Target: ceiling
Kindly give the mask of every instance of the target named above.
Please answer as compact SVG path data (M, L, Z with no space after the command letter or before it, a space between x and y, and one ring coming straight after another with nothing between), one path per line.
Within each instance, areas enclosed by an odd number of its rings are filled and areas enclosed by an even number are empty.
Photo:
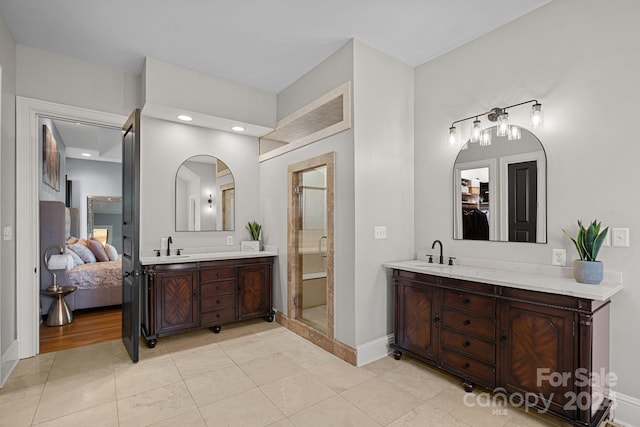
M485 34L545 4L551 0L224 0L47 0L0 0L0 11L18 44L82 60L102 66L134 74L141 74L145 56L277 94L321 62L351 39L355 38L412 66L417 66ZM119 161L119 131L58 121L55 124L67 148L68 157L83 158L82 153L90 153L92 160Z
M149 57L233 81L272 93L278 93L322 61L349 40L355 38L412 66L417 66L476 38L545 4L551 0L225 0L47 0L0 0L0 11L19 44L87 61L95 64L136 74L141 72L144 58Z

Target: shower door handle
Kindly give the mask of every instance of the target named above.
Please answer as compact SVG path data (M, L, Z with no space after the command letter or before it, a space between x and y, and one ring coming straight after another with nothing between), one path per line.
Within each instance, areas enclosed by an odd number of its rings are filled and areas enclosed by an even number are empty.
M318 255L322 257L327 257L327 255L322 253L322 241L323 239L327 239L327 236L321 236L318 241Z

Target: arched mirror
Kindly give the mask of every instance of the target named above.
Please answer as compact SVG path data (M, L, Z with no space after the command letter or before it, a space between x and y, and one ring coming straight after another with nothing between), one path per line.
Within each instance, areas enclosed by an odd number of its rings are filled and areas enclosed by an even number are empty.
M459 152L454 165L454 239L546 243L546 156L543 146L537 137L528 130L519 127L519 139L496 135L496 126L483 130L482 142L478 143L467 142Z
M228 166L221 160L209 155L198 155L189 158L180 165L176 174L175 199L175 209L176 231L229 231L235 229L235 186L233 176Z

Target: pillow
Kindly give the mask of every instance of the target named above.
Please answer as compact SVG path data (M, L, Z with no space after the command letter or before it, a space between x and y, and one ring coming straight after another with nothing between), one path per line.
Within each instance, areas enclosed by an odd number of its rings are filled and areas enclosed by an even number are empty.
M87 246L93 254L98 262L108 262L109 258L102 244L97 240L91 239L87 241Z
M67 246L67 249L65 253L70 255L72 257L73 261L73 266L75 267L81 265L83 265L85 262L80 258L78 254L77 254Z
M66 244L69 245L79 242L77 238L73 236L69 236L66 241Z
M107 243L105 245L105 251L107 254L110 261L118 261L118 255L117 251L115 247Z
M91 250L90 250L84 245L80 243L74 243L76 244L68 245L69 249L76 253L85 263L93 263L97 261L95 256Z

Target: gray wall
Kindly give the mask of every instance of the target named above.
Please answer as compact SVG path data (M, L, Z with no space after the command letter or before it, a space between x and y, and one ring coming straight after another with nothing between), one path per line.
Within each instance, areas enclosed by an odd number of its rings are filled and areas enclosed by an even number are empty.
M637 361L640 348L634 319L640 307L640 288L636 285L640 274L640 234L636 228L640 199L634 196L634 180L640 149L633 132L637 118L636 102L640 97L640 57L638 53L640 2L632 0L601 1L597 0L564 0L552 2L462 47L417 68L415 74L415 211L416 251L423 252L435 238L443 241L446 255L471 256L482 253L483 257L539 264L551 264L552 248L566 248L569 261L577 255L561 229L575 230L577 219L589 220L597 218L607 225L618 227L631 227L631 248L603 248L600 256L607 270L622 272L625 289L613 299L611 310L611 369L619 376L617 391L640 399L640 383L637 379ZM538 97L545 109L545 128L535 132L547 152L548 182L548 245L452 240L452 168L458 149L447 144L447 129L453 121L496 106L508 105ZM529 109L520 107L510 112L512 122L527 125Z
M233 133L180 124L147 117L143 117L141 127L141 223L140 234L142 255L152 255L152 249L160 249L160 239L172 235L173 248L183 248L187 250L218 250L223 249L238 250L240 240L249 240L248 232L243 228L249 220L259 220L259 173L257 157L258 147L257 138ZM216 157L228 165L235 179L236 215L236 231L202 232L175 232L175 176L180 165L189 157L202 154ZM231 247L226 247L226 236L233 236L235 244Z

